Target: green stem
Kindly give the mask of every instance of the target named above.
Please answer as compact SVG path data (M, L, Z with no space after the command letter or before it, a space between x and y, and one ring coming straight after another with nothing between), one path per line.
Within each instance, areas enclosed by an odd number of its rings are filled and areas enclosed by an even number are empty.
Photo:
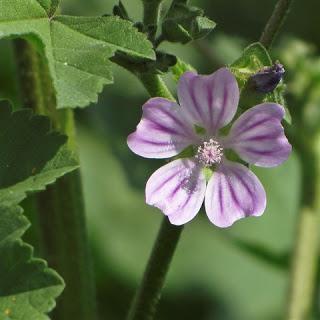
M80 172L76 171L59 179L54 185L49 186L47 190L34 196L33 200L36 211L32 214L36 225L40 226L41 246L44 256L48 261L49 265L58 271L66 282L66 289L59 300L53 315L54 320L76 319L81 320L96 319L94 282L86 232L84 207L81 184ZM33 108L36 113L47 115L51 118L54 128L68 135L68 147L76 156L75 128L72 110L57 110L55 95L47 65L42 57L32 45L22 40L16 40L15 44L19 75L24 105Z
M319 241L320 207L320 203L317 197L320 191L320 168L318 167L320 162L320 147L316 145L305 145L305 141L311 140L307 136L296 148L301 159L303 177L302 182L302 195L300 212L297 224L297 230L292 261L292 266L289 289L287 311L287 320L304 320L309 318L314 299L315 284L317 271L317 263L320 246ZM261 36L260 41L266 48L269 48L281 27L290 9L293 0L279 0ZM303 126L300 131L300 136L304 131Z
M168 271L178 242L183 228L171 225L168 221L167 217L163 217L163 221L146 268L142 281L133 301L128 316L127 320L153 320L161 295L162 290L165 282L166 275ZM174 100L172 95L165 85L161 77L153 74L140 74L139 78L151 96L162 97L172 100Z
M142 280L133 300L127 319L130 320L153 320L161 294L170 265L183 228L171 225L166 216L164 218L156 240L150 257ZM152 73L137 73L132 70L140 80L146 89L152 97L163 97L171 100L175 100L160 76ZM144 23L147 25L157 25L158 22L161 0L144 0ZM152 36L154 40L156 29Z
M288 302L287 319L290 320L304 320L309 319L313 304L316 281L317 265L319 250L319 228L320 218L319 214L320 208L303 207L301 209L299 218L297 224L298 227L292 265Z
M273 12L266 25L261 36L259 41L267 48L270 48L276 36L283 24L285 20L290 9L291 3L292 5L292 0L279 0L276 5Z
M294 249L294 253L292 259L292 266L288 298L287 315L287 320L296 319L309 319L314 300L318 257L320 246L320 237L319 233L320 217L320 203L318 196L320 189L320 146L314 145L303 146L302 148L296 147L299 154L302 166L302 195L300 212L297 224L297 230Z
M165 84L161 76L149 73L145 73L141 74L137 74L137 76L140 80L152 98L153 97L162 97L175 101L175 99Z
M152 320L154 317L158 303L160 299L166 276L182 231L184 227L178 227L171 225L166 216L163 221L146 268L143 279L134 299L127 320Z

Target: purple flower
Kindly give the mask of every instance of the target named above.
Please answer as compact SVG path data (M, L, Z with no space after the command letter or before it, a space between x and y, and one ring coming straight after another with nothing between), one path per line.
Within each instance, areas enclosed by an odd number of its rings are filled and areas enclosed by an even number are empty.
M160 209L169 219L172 224L179 225L185 224L195 217L204 202L207 215L212 223L220 227L228 227L238 220L248 216L261 216L266 206L266 196L264 188L256 175L244 165L237 162L230 161L230 157L236 153L244 162L263 167L274 167L285 161L291 152L291 147L285 135L281 122L284 116L284 107L274 103L263 103L252 108L241 115L232 125L227 135L223 135L220 130L231 122L236 113L239 100L239 90L236 79L228 69L223 68L208 76L198 75L192 72L186 72L181 78L178 85L178 96L180 105L164 98L152 98L144 105L142 118L135 132L128 136L128 146L134 153L147 158L167 158L177 156L183 151L190 157L177 159L165 165L152 174L146 185L146 203Z

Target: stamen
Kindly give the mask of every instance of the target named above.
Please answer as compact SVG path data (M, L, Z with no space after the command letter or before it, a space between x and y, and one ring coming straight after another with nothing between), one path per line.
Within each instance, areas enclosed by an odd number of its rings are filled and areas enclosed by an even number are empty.
M204 165L205 167L209 167L213 165L221 162L223 157L223 149L219 143L213 139L210 139L208 142L204 142L203 144L198 147L197 153L195 157L198 160L200 164Z

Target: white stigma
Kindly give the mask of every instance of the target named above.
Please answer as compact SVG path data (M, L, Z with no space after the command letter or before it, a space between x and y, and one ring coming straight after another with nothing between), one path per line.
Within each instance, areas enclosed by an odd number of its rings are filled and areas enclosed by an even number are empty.
M205 167L209 167L222 161L223 153L223 149L219 143L213 139L211 139L207 142L204 142L203 144L198 147L196 156L195 157L199 162L201 164L205 166Z

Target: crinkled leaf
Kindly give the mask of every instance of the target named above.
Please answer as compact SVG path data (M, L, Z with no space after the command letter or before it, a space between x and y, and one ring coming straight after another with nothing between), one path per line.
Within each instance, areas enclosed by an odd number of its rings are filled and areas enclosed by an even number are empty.
M173 2L163 22L162 28L162 32L165 39L171 42L176 42L187 43L193 40L201 38L205 36L215 28L216 24L211 20L203 16L204 14L203 10L196 7L189 6L185 1L180 1L178 2Z
M7 320L23 320L27 319L38 320L44 320L49 319L46 314L52 310L55 305L55 298L59 296L64 287L64 283L60 276L53 270L48 268L45 261L33 258L33 251L32 247L23 242L20 238L29 226L29 222L22 214L22 209L18 206L7 207L0 204L0 254L1 258L0 269L0 319Z
M0 0L0 38L11 37L25 37L34 42L42 53L46 56L56 92L58 108L73 107L83 107L92 102L96 102L98 93L102 91L103 85L113 82L109 59L118 51L134 58L141 59L153 60L155 57L152 45L143 34L138 32L133 26L131 22L113 16L97 17L79 17L63 16L49 17L45 9L52 2L43 0Z
M241 57L234 62L230 67L231 70L237 79L241 92L240 107L245 110L257 104L264 102L273 102L278 103L284 106L286 110L286 115L285 120L290 123L291 121L291 117L288 109L285 104L284 95L285 87L282 81L276 89L269 93L264 94L256 91L249 86L249 80L251 76L259 71L263 68L268 66L272 66L272 60L266 49L259 43L253 43L245 49Z

